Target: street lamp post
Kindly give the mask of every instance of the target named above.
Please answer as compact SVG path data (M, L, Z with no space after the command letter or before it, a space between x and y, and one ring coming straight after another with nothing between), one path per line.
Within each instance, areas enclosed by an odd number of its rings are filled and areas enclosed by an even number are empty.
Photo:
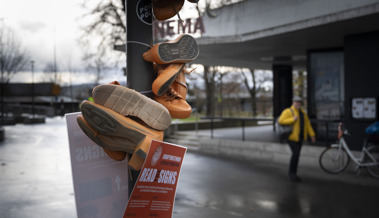
M31 63L32 77L32 115L34 119L35 112L35 108L34 93L34 63L35 63L32 59Z

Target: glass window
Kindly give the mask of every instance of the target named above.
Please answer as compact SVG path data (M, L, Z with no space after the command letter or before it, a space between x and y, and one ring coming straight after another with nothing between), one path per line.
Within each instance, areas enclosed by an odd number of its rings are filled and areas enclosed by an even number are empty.
M318 120L338 120L343 118L344 114L344 68L344 59L342 51L336 51L332 52L314 52L309 54L309 69L311 78L310 83L310 90L309 90L311 112Z

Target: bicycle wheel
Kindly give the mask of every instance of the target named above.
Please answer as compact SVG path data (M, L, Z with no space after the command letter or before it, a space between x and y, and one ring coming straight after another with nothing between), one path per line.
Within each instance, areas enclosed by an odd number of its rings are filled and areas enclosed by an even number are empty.
M333 174L336 174L342 171L347 167L350 160L350 157L349 157L344 149L336 147L329 147L322 152L320 156L319 161L320 166L325 172Z
M374 177L378 179L379 179L379 146L372 146L368 148L369 153L370 153L375 160L371 159L370 157L366 155L366 159L365 157L366 162L364 163L371 163L374 165L368 166L366 167L369 173Z

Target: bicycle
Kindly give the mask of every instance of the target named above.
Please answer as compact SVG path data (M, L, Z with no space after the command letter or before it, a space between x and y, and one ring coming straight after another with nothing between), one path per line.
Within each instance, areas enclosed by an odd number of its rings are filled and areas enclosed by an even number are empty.
M340 123L338 127L338 143L328 146L321 154L319 158L319 164L322 169L327 173L336 174L341 172L347 168L351 158L356 165L356 171L360 168L365 167L371 175L375 178L379 179L379 146L373 145L369 146L369 141L366 139L359 157L354 156L346 142L344 136L349 134L347 130L342 130L342 123Z

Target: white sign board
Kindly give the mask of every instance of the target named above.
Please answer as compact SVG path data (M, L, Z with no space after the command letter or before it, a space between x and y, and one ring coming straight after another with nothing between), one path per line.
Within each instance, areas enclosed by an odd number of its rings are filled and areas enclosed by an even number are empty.
M78 125L76 119L80 113L71 113L66 115L71 161L74 188L76 204L77 214L79 218L83 217L96 217L119 218L123 216L128 199L128 173L127 160L121 161L115 161L108 157L102 148L89 139L82 131Z
M352 101L352 116L354 119L358 119L363 118L364 101L363 98L354 98Z
M365 98L364 101L364 106L363 117L367 119L375 119L376 117L376 99L374 98Z

